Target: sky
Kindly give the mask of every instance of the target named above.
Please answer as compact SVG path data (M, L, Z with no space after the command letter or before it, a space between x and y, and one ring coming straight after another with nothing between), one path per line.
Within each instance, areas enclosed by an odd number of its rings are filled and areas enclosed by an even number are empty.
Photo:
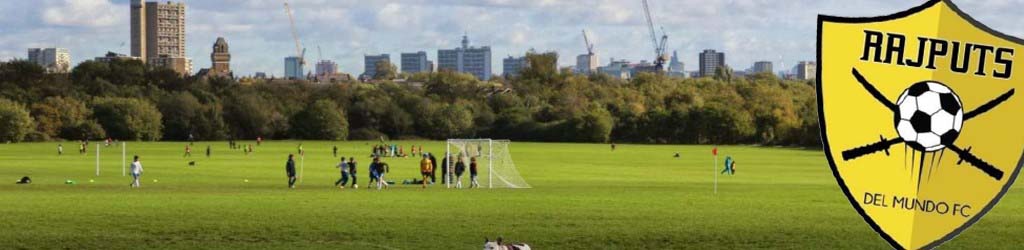
M398 63L402 52L426 51L430 60L436 61L437 49L458 47L462 34L468 34L473 46L492 46L493 73L501 74L501 59L510 55L520 56L530 49L559 52L559 66L569 66L575 63L575 56L586 52L581 30L586 29L603 66L612 58L633 61L652 60L654 52L640 0L291 0L298 32L310 62L322 59L337 61L341 71L355 75L363 72L363 54L390 53L393 62ZM696 70L697 54L706 48L725 52L727 64L736 69L747 69L756 61L773 61L777 70L793 67L797 61L814 60L816 41L816 18L818 14L845 16L875 16L895 13L920 4L925 1L859 0L834 1L820 0L649 0L655 24L668 34L668 50L678 52L688 71ZM27 47L68 47L75 64L103 55L108 51L130 54L129 0L0 0L0 61L27 57ZM296 53L283 0L183 0L186 4L187 55L193 59L195 70L209 67L212 46L217 37L225 37L230 47L235 75L249 75L258 72L281 76L284 70L283 58ZM1024 0L965 0L954 2L973 17L995 29L1014 36L1024 36L1024 26L1015 25Z

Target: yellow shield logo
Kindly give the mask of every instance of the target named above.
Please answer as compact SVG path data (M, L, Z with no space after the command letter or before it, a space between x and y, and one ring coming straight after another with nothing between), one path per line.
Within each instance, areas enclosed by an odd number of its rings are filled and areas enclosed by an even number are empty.
M999 33L977 22L948 0L932 0L919 7L884 17L858 18L820 16L818 23L818 95L821 130L826 154L837 181L853 206L876 231L896 249L929 249L951 239L977 221L995 206L1014 181L1024 159L1024 132L1019 123L1020 111L1024 110L1024 96L1015 96L1015 89L1024 85L1024 70L1014 64L1016 51L1024 48L1024 40Z

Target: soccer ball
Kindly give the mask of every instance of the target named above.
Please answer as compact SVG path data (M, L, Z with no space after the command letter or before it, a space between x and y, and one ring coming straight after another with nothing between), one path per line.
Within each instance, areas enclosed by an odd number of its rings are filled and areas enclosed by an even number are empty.
M932 81L925 81L914 84L903 92L897 101L898 111L895 116L895 123L898 134L905 142L910 147L923 152L933 152L944 149L947 145L951 145L958 137L962 128L964 114L959 96L944 84Z

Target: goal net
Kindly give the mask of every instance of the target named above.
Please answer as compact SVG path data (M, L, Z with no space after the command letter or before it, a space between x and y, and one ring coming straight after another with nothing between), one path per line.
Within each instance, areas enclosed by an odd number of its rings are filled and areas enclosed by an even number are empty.
M465 166L464 177L470 177L470 161L475 158L478 170L478 175L477 179L480 187L495 188L530 188L529 184L521 177L511 157L509 150L510 140L474 139L448 139L445 156L447 163L449 176L455 176L455 167L460 158ZM471 183L471 178L462 178L462 187L469 187ZM457 183L447 182L446 187L456 187Z

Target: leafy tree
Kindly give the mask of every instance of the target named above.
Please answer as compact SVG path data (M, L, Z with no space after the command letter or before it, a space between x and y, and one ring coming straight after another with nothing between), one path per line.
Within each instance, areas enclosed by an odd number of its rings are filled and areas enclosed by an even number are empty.
M0 99L0 142L21 142L29 133L33 131L33 120L28 110L24 105L5 99Z
M163 127L161 123L162 116L158 109L152 104L145 100L132 98L99 98L94 101L93 108L93 116L102 126L109 136L124 140L146 140L153 141L162 138L162 131Z
M301 111L292 117L291 124L292 134L297 138L305 139L336 140L345 140L348 136L348 123L344 115L338 105L332 101L328 100L318 100L308 106L305 110Z
M371 77L376 80L389 80L397 78L397 70L396 66L387 61L378 61L375 66L375 75Z
M39 102L31 105L31 112L36 122L36 130L50 138L56 138L58 137L67 139L76 138L81 134L64 134L63 131L74 130L91 115L91 111L87 108L83 102L71 97L48 97Z

